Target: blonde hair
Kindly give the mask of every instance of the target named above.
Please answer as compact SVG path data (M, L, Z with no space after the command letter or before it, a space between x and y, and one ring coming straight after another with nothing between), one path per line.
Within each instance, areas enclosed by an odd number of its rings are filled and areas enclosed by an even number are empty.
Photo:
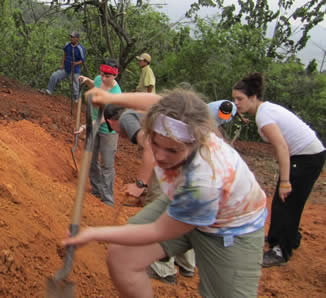
M148 111L143 123L143 127L145 134L152 138L154 131L152 130L156 117L160 114L182 121L188 125L195 139L195 141L191 144L198 148L199 148L202 158L208 162L212 168L215 177L215 173L210 154L208 143L210 133L216 131L215 122L211 116L206 103L202 100L198 94L192 91L176 88L163 95L162 99L157 104L153 105L149 111ZM170 133L168 136L178 142L180 142Z

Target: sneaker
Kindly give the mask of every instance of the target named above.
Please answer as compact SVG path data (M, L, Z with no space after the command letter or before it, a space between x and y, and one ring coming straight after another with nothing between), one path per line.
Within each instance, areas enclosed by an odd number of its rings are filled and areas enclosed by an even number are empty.
M93 191L91 191L91 194L97 198L101 199L101 194Z
M190 271L180 266L179 267L179 272L182 276L187 277L192 277L194 276L194 272L192 271Z
M288 262L283 258L285 257L278 256L274 250L272 249L271 249L264 253L262 267L266 268L274 266L281 266L286 264Z
M111 207L115 206L114 205L114 203L112 201L108 200L102 200L100 201L107 205Z
M44 89L44 88L40 90L40 93L48 95L52 95L50 91L48 89Z
M162 277L157 274L151 267L148 267L146 271L147 271L148 276L153 279L158 280L165 283L170 284L176 284L176 274L167 276L166 277Z

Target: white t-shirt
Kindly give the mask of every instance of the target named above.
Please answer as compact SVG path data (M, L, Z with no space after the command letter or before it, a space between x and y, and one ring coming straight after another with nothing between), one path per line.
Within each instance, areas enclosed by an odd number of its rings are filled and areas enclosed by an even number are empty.
M211 165L201 155L198 150L192 155L182 167L174 170L164 170L156 166L155 171L162 190L172 201L168 208L168 215L176 220L196 226L200 231L221 235L240 235L255 231L263 227L267 213L265 208L266 202L266 198L265 194L257 182L253 174L237 152L220 138L214 134L210 134L209 149L216 177L214 179Z
M305 123L298 117L293 113L281 106L276 104L271 103L267 101L261 104L258 108L256 115L256 123L258 128L258 132L265 141L268 142L268 139L264 135L261 130L265 126L269 124L275 124L279 127L282 134L288 146L290 155L291 156L298 154L305 148L309 145L317 138L315 132Z

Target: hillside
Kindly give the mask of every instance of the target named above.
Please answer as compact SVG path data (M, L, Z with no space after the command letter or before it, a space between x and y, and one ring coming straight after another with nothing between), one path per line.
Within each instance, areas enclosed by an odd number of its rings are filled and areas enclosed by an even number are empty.
M65 235L69 223L77 186L77 177L71 155L73 136L74 118L70 114L70 100L61 96L46 96L7 78L0 77L0 272L0 297L44 297L46 278L54 275L55 271L62 268L64 251L60 244ZM321 297L325 295L326 283L326 236L325 231L326 195L326 173L324 172L315 186L304 213L301 226L303 237L302 245L288 265L280 268L264 269L259 290L259 297ZM138 207L126 207L121 203L134 200L125 197L121 190L124 183L132 181L140 162L140 152L137 147L120 138L116 159L115 208L110 208L89 193L85 197L81 226L124 224L127 218L138 211ZM113 286L105 265L106 243L93 243L77 251L74 261L70 279L76 283L77 297L119 297ZM269 145L259 143L237 142L236 147L246 160L268 195L272 195L277 168ZM153 280L156 297L199 297L197 291L198 275L191 279L178 275L177 286L169 286ZM82 137L78 149L75 153L77 161L81 158L83 147Z

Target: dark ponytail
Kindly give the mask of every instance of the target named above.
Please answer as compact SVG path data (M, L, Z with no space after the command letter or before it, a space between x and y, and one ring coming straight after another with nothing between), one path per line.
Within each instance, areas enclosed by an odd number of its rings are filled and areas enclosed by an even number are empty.
M104 62L104 64L112 67L117 68L119 69L119 65L117 61L117 60L109 58L110 59L106 59Z
M258 99L262 99L263 98L264 90L264 79L261 73L256 72L250 74L235 84L232 89L235 90L239 90L245 94L249 97L250 96L256 95Z

